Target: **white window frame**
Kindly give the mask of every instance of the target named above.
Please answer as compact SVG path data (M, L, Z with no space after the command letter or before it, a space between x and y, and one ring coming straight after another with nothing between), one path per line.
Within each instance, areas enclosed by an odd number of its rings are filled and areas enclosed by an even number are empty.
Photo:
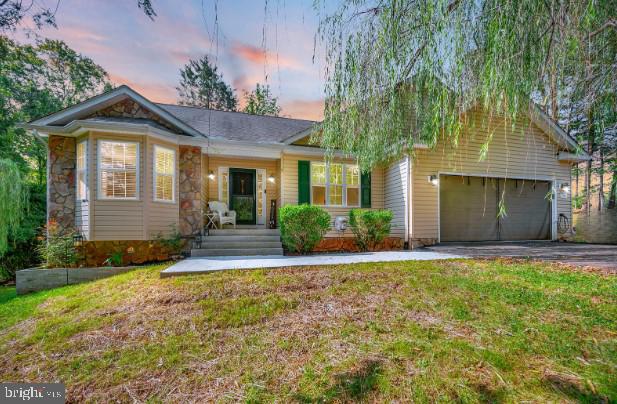
M140 201L140 168L141 164L140 155L140 143L133 141L99 139L97 143L97 199L102 200L108 200L112 201L117 200ZM102 143L123 144L136 144L136 197L106 197L102 189L101 162L101 147ZM104 169L107 171L124 171L126 170L112 169Z
M355 208L361 207L362 190L361 189L362 175L359 168L358 164L343 164L343 196L344 206L348 207ZM347 205L347 192L348 188L347 179L347 168L350 166L354 166L358 168L358 182L357 186L353 185L350 187L358 189L358 205Z
M176 150L166 147L158 145L154 145L153 150L153 159L152 163L153 175L153 201L159 203L167 203L174 204L176 201L176 177L177 155ZM172 185L172 200L165 199L161 199L157 198L156 193L156 185L157 181L158 173L156 169L156 156L158 150L167 152L171 152L173 156L173 162Z
M77 143L76 148L76 173L75 190L76 200L83 202L89 200L89 191L90 189L88 181L89 174L88 171L88 161L89 163L88 154L88 140L86 139ZM78 146L84 144L85 155L84 153L84 166L81 170L77 168L78 155L77 154ZM85 194L80 196L79 181L79 175L80 171L84 173L85 189Z
M347 205L347 166L359 166L356 164L351 164L334 162L333 164L340 164L342 167L342 204L329 204L330 190L330 162L312 161L310 163L310 171L309 175L311 180L310 187L310 197L311 205L314 205L313 200L313 186L312 182L313 164L325 164L325 175L326 179L325 186L325 197L326 205L316 205L314 206L333 207L337 208L344 207L355 208L361 206L361 176L359 177L358 192L359 196L357 205Z

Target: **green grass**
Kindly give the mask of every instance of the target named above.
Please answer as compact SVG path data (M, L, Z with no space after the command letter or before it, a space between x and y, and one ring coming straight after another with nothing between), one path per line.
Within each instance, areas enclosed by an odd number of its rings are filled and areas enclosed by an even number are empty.
M522 262L460 260L450 261L387 263L269 270L233 271L199 276L159 279L160 264L103 280L17 297L12 287L0 289L0 380L63 381L67 385L71 401L117 401L184 402L189 400L263 402L415 401L420 402L451 401L469 402L572 401L617 401L617 277L596 273L571 271L554 266Z

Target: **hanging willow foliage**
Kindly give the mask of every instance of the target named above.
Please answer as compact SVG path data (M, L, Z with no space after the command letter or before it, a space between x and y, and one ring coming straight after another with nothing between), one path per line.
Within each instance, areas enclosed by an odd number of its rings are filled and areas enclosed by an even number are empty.
M24 215L26 207L27 190L20 171L15 163L7 159L0 159L0 256L4 255L8 249L9 235L17 229Z
M363 170L399 156L418 142L433 146L441 139L457 144L462 127L459 117L472 106L481 106L489 115L500 115L513 119L528 108L530 98L542 103L551 83L569 83L582 77L586 82L601 79L584 70L589 47L600 41L614 50L616 42L615 0L385 0L376 1L345 0L333 10L326 2L317 0L316 5L320 18L318 37L325 48L326 80L326 101L322 134L313 139L331 151L337 149L357 155ZM608 57L608 67L602 72L614 80L615 60Z

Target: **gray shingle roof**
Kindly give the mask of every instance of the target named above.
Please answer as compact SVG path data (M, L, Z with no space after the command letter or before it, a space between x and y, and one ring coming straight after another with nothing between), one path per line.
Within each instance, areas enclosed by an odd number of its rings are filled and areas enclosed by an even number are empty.
M285 140L317 124L313 121L279 117L252 115L246 113L221 111L196 107L156 103L163 108L188 125L210 138L216 138L237 141L247 141L265 143L281 143Z

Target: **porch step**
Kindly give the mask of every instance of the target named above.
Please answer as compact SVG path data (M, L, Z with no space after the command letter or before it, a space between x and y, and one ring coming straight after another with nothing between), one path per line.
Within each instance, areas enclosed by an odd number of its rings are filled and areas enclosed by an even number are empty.
M279 229L264 229L259 228L255 229L243 228L239 228L235 229L211 229L209 232L210 236L229 236L238 235L261 236L280 236L280 232Z
M268 255L282 255L283 251L279 229L253 228L238 228L236 229L211 229L208 236L201 236L201 245L197 248L191 250L191 256L196 257L237 256Z
M266 236L259 235L255 236L249 235L211 235L209 236L202 236L201 240L203 245L204 243L217 242L250 242L254 241L267 242L280 242L280 235L264 235Z
M218 256L248 256L271 255L283 255L283 248L241 248L205 249L201 249L194 249L190 252L192 257L205 257L209 256L213 257Z
M247 249L268 248L281 248L281 241L212 241L208 240L203 242L202 240L201 249Z

